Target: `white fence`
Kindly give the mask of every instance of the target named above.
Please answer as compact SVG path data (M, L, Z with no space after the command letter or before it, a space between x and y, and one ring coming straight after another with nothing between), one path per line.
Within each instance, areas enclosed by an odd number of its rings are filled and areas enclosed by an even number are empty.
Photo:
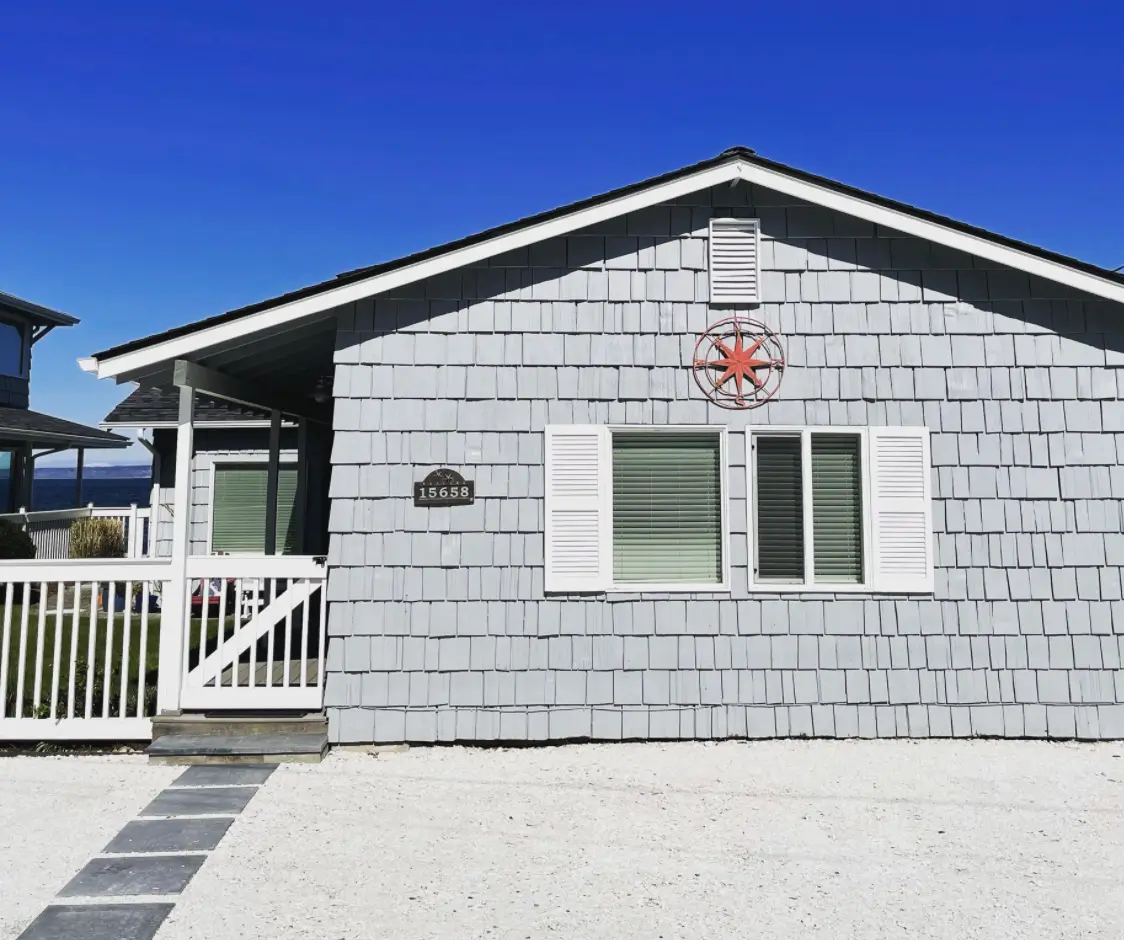
M185 581L173 582L171 559L41 560L0 564L0 740L149 740L159 690L171 683L182 708L217 710L320 709L323 699L327 573L322 558L259 555L189 557ZM187 612L181 623L160 623L174 589L184 591ZM171 659L183 663L181 674L162 675L157 667L169 644L182 644Z
M5 563L1 568L3 607L0 634L0 740L117 740L150 738L157 679L154 666L159 648L159 596L165 591L169 562L116 559Z
M31 512L22 509L17 513L0 515L0 519L5 519L23 527L28 533L36 547L38 560L61 560L69 558L71 524L79 518L110 518L121 520L126 540L126 557L132 559L150 557L155 554L155 531L151 524L152 512L149 507L95 507L91 505L80 508Z

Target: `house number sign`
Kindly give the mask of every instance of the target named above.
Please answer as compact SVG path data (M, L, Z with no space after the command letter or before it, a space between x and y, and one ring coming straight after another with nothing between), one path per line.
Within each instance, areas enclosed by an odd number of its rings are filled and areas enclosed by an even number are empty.
M474 482L465 480L458 472L445 468L430 472L423 481L414 483L414 506L448 506L473 504L475 496Z

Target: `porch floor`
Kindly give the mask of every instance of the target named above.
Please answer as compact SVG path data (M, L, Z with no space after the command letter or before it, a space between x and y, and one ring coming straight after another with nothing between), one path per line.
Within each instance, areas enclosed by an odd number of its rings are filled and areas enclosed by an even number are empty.
M288 672L288 684L295 687L300 685L301 663L298 659L285 662L275 662L271 664L258 663L253 670L254 687L264 687L268 684L274 687L282 687L285 683L285 673ZM249 686L251 672L250 663L238 663L237 668L237 681L233 681L235 673L234 667L226 667L221 676L221 686L226 687L239 686L244 688ZM304 670L306 686L315 686L319 675L318 662L314 659L306 662Z

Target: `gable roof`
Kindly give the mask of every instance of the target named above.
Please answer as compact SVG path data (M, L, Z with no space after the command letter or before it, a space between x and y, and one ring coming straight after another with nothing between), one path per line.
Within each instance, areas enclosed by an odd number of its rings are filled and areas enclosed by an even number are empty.
M0 291L0 309L7 310L21 315L34 323L49 326L68 326L77 324L79 320L71 315L50 309L7 293Z
M159 387L139 387L117 404L101 423L101 428L154 428L178 426L178 389ZM268 413L223 400L211 398L201 393L196 396L194 424L198 426L268 427L270 420Z
M1124 302L1124 273L1119 273L761 157L748 148L734 147L708 160L394 260L342 273L331 279L263 301L107 349L92 356L90 367L100 377L114 377L241 337L303 319L355 301L500 254L726 182L743 180L908 234L991 260L1113 301Z
M44 447L123 448L133 443L128 438L59 418L21 408L2 406L0 410L0 439L6 443L15 442L29 442L34 446Z

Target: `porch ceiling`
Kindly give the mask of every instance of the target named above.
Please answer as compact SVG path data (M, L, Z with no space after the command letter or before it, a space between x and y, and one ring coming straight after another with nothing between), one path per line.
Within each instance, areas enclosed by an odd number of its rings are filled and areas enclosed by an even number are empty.
M272 397L283 397L287 399L311 399L323 379L330 382L333 375L336 325L335 316L298 325L291 329L250 337L237 344L217 348L193 356L191 361L236 379L261 391L261 406L268 406ZM158 368L128 378L145 386L168 386L173 384L174 361L159 363Z

